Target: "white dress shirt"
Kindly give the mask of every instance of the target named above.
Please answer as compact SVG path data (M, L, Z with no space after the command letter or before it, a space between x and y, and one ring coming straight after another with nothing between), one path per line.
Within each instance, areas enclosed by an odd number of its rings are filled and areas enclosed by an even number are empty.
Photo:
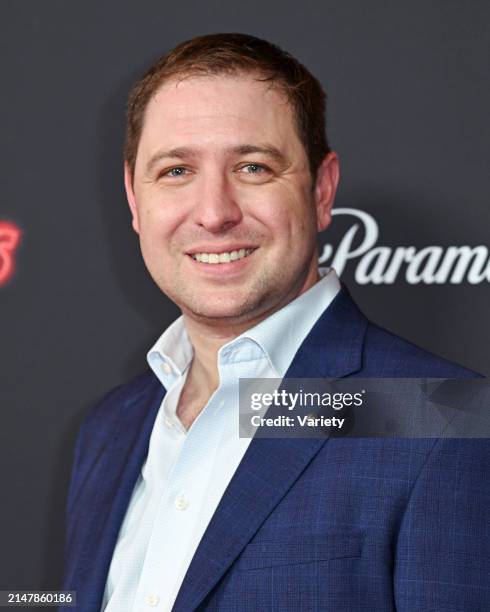
M238 378L283 378L297 350L317 320L339 291L340 283L333 269L323 268L319 271L323 278L310 289L253 328L221 347L218 353L219 385L187 432L176 415L179 398L193 357L193 351L181 316L166 330L148 353L148 363L167 391L155 421L150 439L148 455L132 495L116 544L107 579L102 608L106 612L170 611L198 545L217 507L251 440L239 437L238 414Z

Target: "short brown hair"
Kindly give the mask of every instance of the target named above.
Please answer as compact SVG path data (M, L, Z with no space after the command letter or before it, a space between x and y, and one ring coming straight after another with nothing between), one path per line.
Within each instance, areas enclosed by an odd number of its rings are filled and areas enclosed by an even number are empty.
M150 100L162 84L171 78L198 75L233 74L239 72L258 73L258 79L278 84L287 96L294 109L298 133L308 157L311 174L314 180L321 161L330 150L327 142L325 121L326 103L326 95L319 82L304 66L288 53L273 44L250 35L235 33L221 33L197 37L180 44L150 67L140 80L136 82L130 92L128 103L124 156L134 176L136 158L143 125L145 111Z

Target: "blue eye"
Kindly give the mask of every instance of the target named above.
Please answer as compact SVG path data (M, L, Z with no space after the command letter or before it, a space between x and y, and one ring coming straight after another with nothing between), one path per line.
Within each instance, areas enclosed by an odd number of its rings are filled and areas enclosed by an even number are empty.
M186 171L186 169L181 167L175 167L166 172L166 175L172 177L178 177L183 175Z
M274 174L270 167L262 164L251 162L249 163L245 163L237 169L237 175L242 181L254 184L261 184L272 180Z
M249 174L257 174L261 172L266 170L264 166L257 164L248 164L241 169L244 170L247 168L250 169L246 172Z

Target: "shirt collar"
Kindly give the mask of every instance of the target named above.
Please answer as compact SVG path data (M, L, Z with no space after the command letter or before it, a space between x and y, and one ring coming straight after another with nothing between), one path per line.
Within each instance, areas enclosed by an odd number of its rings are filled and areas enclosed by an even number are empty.
M321 279L307 291L260 323L223 346L218 353L219 361L231 361L238 358L242 360L256 358L258 353L265 354L280 379L284 376L298 349L317 320L335 297L340 288L340 282L334 270L330 268L319 268ZM181 316L169 326L149 351L147 357L148 363L163 385L168 389L184 374L192 360L193 350Z
M147 360L149 365L162 384L168 389L179 379L186 370L192 360L193 354L193 349L183 322L183 317L179 316L166 330L159 338L147 354Z

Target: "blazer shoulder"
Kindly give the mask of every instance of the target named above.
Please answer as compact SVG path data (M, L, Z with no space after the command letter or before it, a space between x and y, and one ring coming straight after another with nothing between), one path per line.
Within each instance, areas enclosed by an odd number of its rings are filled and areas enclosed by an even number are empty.
M137 427L143 418L146 412L139 410L128 412L127 408L131 403L138 404L138 399L142 399L141 404L145 407L144 394L150 395L153 391L157 391L161 384L152 371L148 370L130 381L114 388L104 395L99 402L95 404L82 421L77 434L73 459L73 474L79 471L79 466L85 459L102 453L108 441L120 427L120 423L124 421L125 414L133 413L134 417L131 421L131 426Z
M472 370L440 357L393 333L376 324L369 322L366 333L364 351L364 368L366 375L373 370L378 370L377 375L385 377L456 378L482 378L482 375Z
M128 402L136 400L140 395L158 387L161 384L152 371L148 370L128 381L108 391L92 408L88 413L83 422L82 426L89 429L94 426L98 427L105 424L109 425L115 422L118 418L121 411Z

